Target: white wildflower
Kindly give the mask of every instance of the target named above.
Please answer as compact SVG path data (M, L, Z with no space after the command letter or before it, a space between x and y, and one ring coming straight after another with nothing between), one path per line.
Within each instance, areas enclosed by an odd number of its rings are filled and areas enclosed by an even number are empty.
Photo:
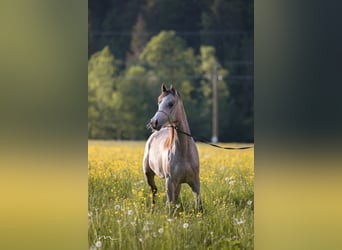
M132 215L133 214L133 210L128 210L127 213L128 215Z
M247 205L251 206L249 205L251 205L253 201L252 200L248 200L247 203Z
M230 184L228 185L232 185L236 182L235 181L233 177L226 177L224 180Z
M184 229L186 229L190 226L189 225L188 223L184 223L183 226Z
M241 219L238 219L234 218L234 223L235 225L239 225L245 223L245 220Z
M158 231L161 235L164 231L164 229L163 228L159 228Z
M102 242L101 241L97 241L95 244L96 247L99 248L102 246Z

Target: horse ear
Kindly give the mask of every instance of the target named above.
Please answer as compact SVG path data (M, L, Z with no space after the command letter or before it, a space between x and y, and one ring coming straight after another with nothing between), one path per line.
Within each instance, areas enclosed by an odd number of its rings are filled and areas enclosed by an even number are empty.
M164 92L168 91L167 90L165 84L163 83L161 87L161 91Z
M171 83L170 88L171 91L174 95L176 92L176 90L172 84Z

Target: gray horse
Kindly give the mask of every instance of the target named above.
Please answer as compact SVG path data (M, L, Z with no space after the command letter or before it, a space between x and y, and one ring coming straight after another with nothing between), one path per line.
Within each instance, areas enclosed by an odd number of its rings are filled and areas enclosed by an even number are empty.
M167 199L169 203L174 204L177 202L180 192L182 183L187 183L191 188L195 197L196 211L202 211L202 204L200 196L199 159L197 148L193 139L190 135L190 131L182 100L177 90L171 85L168 91L163 83L161 89L161 93L158 99L158 110L150 121L149 126L155 130L146 143L143 164L143 170L147 181L152 193L152 204L155 205L155 196L157 192L157 188L153 177L157 175L161 178L165 178L166 184Z

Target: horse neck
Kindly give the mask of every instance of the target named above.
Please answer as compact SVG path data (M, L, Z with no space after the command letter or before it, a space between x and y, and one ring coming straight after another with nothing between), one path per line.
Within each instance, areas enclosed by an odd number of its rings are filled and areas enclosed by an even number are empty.
M180 100L178 105L179 105L178 109L176 113L176 125L179 130L186 133L191 134L189 126L183 104ZM191 141L191 137L182 133L177 133L177 135L182 154L187 154L188 151L190 147L189 146L189 145Z

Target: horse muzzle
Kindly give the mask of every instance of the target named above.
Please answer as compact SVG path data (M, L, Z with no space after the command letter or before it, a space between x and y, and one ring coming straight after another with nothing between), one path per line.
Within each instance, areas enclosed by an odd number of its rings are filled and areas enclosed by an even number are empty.
M150 123L153 129L158 130L160 130L162 126L162 124L157 120L159 119L153 118L150 120Z

